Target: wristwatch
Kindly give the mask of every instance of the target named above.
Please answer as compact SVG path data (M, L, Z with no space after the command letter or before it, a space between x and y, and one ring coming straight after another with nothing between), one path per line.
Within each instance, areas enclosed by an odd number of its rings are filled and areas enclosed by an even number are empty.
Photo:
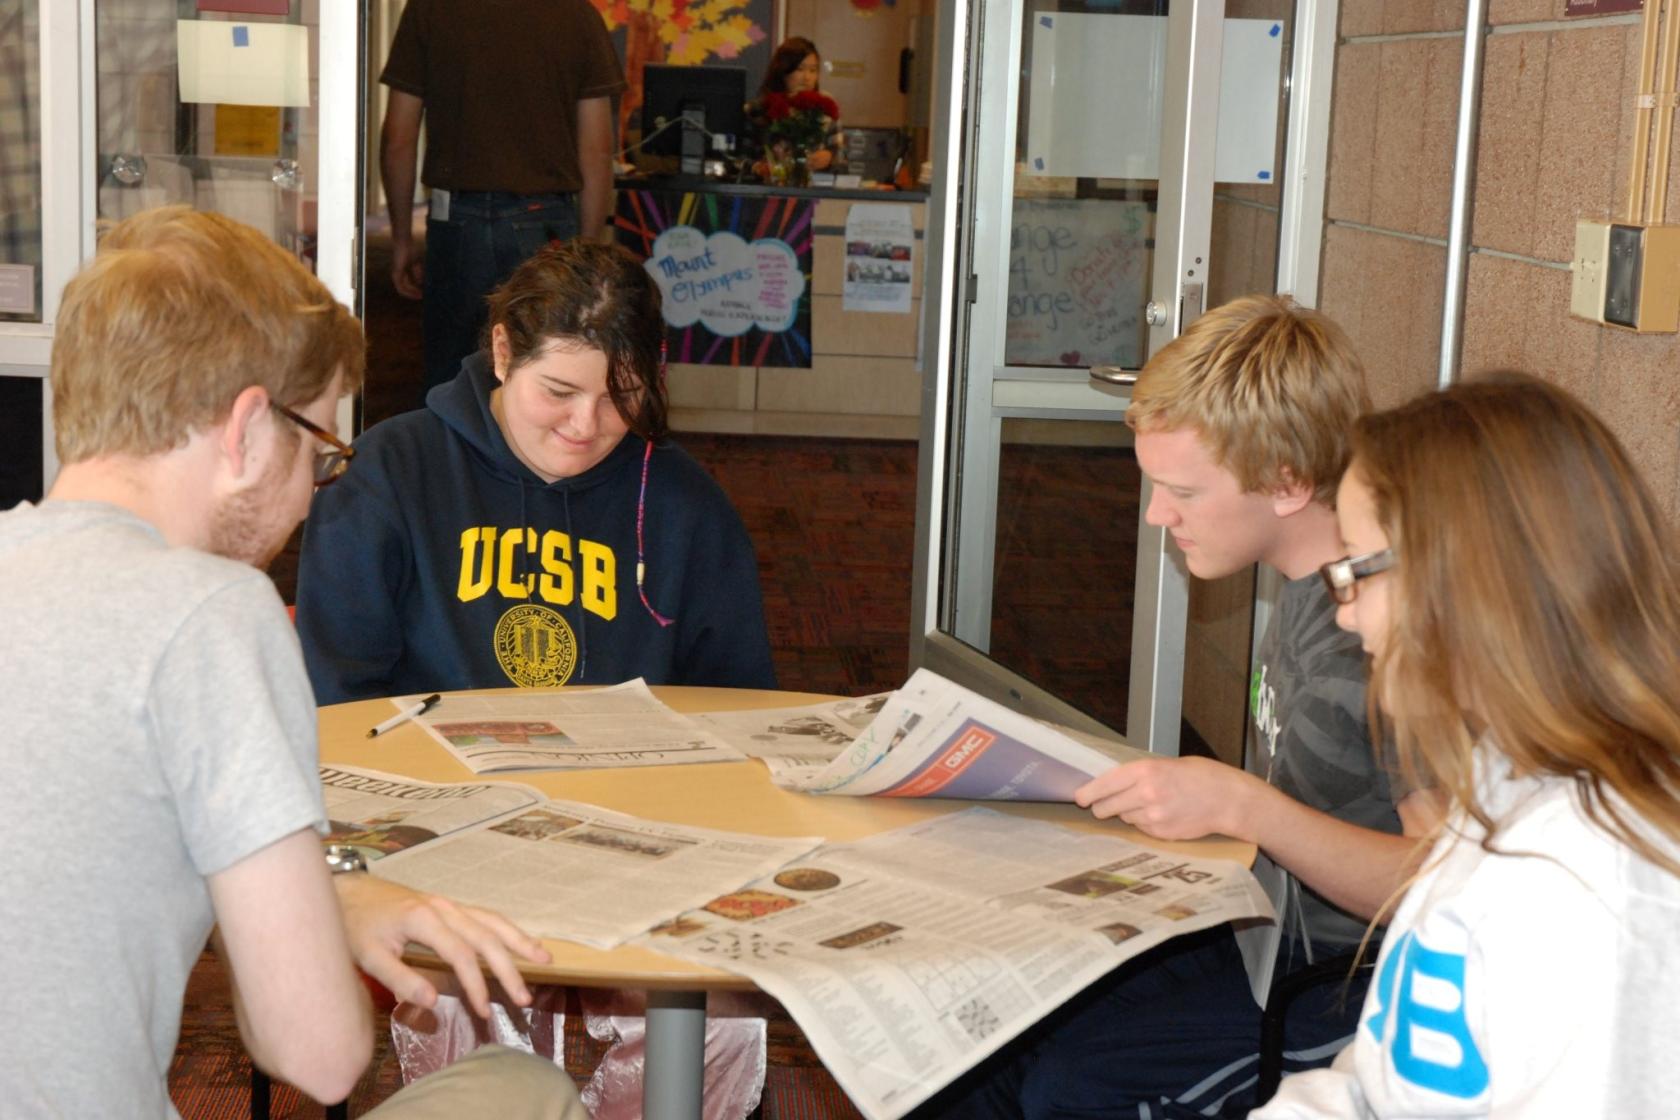
M361 852L354 845L340 844L330 844L325 849L325 859L328 867L334 875L355 872L363 872L367 870L367 863Z

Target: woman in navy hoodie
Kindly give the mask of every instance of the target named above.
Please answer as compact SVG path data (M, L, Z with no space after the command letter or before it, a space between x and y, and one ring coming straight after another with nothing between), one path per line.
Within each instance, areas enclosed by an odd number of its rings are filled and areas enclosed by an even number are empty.
M639 262L614 247L575 241L546 249L522 264L490 300L489 348L466 359L457 378L430 391L426 408L379 423L356 440L353 464L335 486L319 491L306 524L299 571L297 623L308 669L319 703L451 689L617 683L640 676L651 683L775 688L752 543L729 500L705 470L667 438L660 293Z

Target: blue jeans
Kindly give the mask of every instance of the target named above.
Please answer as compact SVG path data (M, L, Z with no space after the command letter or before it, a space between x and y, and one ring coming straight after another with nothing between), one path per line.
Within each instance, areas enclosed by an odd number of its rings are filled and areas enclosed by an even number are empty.
M1257 1072L1261 1010L1254 1001L1240 953L1228 925L1170 940L1117 968L913 1112L914 1120L949 1117L953 1120L1071 1120L1075 1118L1167 1118L1244 1116L1251 1106ZM1302 996L1292 1007L1286 1031L1284 1071L1327 1065L1353 1034L1370 974L1362 971L1350 985L1330 984ZM1280 949L1279 975L1301 963L1287 938Z
M438 218L436 203L427 224L423 330L425 382L421 397L434 386L454 379L464 358L481 347L487 319L486 298L522 262L548 244L573 239L579 231L576 194L517 195L503 192L451 191L446 218Z

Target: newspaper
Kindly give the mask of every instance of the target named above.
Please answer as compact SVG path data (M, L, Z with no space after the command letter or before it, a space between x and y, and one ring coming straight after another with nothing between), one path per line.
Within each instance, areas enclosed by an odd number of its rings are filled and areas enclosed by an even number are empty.
M879 694L799 707L727 711L697 714L692 717L738 751L765 763L775 784L794 787L823 771L873 720L892 694Z
M355 846L370 865L377 860L477 824L494 821L542 800L540 792L527 786L500 782L448 784L430 783L372 770L321 764L319 771L330 829L322 842Z
M1180 858L1100 834L1082 833L977 807L847 845L833 845L652 930L636 942L666 954L743 974L784 1004L855 1105L871 1120L896 1120L1104 973L1167 938L1233 920L1271 918L1271 907L1251 874L1233 862Z
M474 773L545 769L585 769L734 761L745 757L701 726L657 700L641 678L600 689L507 693L473 696L448 695L415 721ZM394 698L399 709L413 704L419 696Z
M1027 717L925 669L918 669L904 686L887 698L873 721L820 772L799 774L791 786L814 793L1007 800L1071 801L1074 790L1119 763L1148 755L1131 747L1082 735Z
M369 868L377 876L418 890L498 911L532 934L566 939L608 950L674 915L767 874L814 849L822 839L765 837L650 821L573 801L543 800L515 815L452 833L446 841L393 853Z

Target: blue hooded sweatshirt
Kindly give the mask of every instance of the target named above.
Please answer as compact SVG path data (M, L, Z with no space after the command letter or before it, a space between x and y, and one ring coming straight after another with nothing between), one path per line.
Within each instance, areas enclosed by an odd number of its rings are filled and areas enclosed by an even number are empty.
M442 690L617 683L640 676L652 684L775 688L753 547L739 517L720 487L691 457L668 441L655 446L647 469L644 590L650 607L673 622L661 627L637 591L637 505L646 443L629 433L603 461L579 475L547 484L514 456L489 408L495 379L484 353L468 357L456 379L430 391L426 408L381 422L360 436L348 472L317 493L305 527L298 582L297 625L318 703Z

